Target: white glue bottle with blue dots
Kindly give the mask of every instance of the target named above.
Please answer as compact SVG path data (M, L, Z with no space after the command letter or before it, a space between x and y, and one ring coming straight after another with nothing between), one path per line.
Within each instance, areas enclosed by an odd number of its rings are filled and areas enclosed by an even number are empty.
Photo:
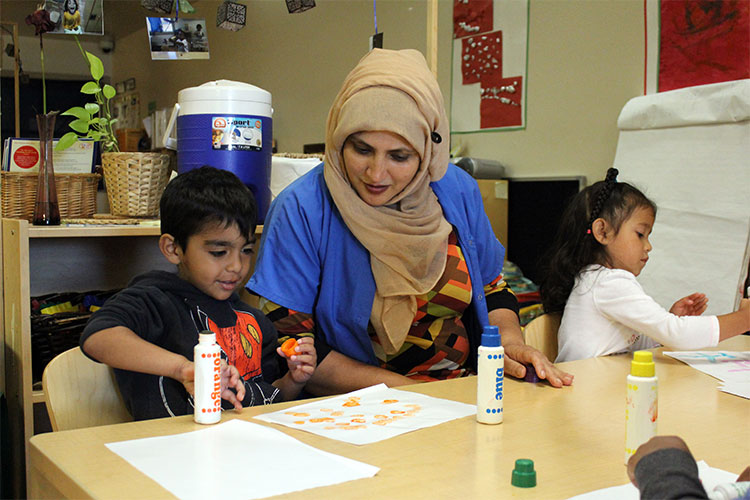
M503 419L504 349L501 345L501 340L497 326L485 326L481 338L481 344L478 348L477 377L477 421L486 424L497 424L502 423Z

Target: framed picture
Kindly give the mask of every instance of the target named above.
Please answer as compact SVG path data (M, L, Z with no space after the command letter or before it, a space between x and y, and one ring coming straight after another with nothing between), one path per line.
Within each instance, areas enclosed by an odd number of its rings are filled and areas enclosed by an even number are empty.
M209 51L207 35L205 31L205 19L182 19L158 17L146 17L152 60L201 59L209 59Z
M103 8L103 2L99 0L46 0L45 8L49 13L50 19L55 25L55 29L49 32L59 34L71 34L104 35Z

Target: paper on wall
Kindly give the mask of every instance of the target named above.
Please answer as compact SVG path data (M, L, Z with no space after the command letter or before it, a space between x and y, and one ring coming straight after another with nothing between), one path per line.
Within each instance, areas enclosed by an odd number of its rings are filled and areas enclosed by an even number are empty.
M272 428L235 419L221 424L186 433L105 444L108 448L176 496L185 499L201 499L220 498L224 500L262 498L374 476L380 468L316 449Z
M748 194L750 183L750 161L747 153L750 140L750 79L694 87L634 98L625 105L618 120L620 130L614 164L620 171L619 180L634 184L658 205L655 225L650 240L654 248L649 262L638 278L645 291L667 309L678 299L696 291L706 293L709 299L707 314L729 313L737 307L750 260L750 208Z
M270 183L270 187L272 199L276 197L284 188L322 162L319 158L291 158L273 155L272 158L272 165Z
M436 425L459 418L476 414L476 406L428 396L422 394L388 388L385 384L380 384L343 395L257 416L257 419L286 426L358 445L368 444L420 429Z

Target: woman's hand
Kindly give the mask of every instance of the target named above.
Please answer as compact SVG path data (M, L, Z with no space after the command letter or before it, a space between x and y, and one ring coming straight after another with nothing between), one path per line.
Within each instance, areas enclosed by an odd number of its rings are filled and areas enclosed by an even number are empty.
M574 376L555 367L551 361L540 351L525 344L517 315L513 311L506 309L496 309L489 312L489 323L498 327L501 335L501 341L505 351L505 373L514 377L523 379L526 374L526 364L532 364L539 379L545 379L554 387L560 387L572 384Z
M554 366L552 362L540 351L522 343L517 343L507 344L503 343L505 354L505 373L517 378L525 378L527 368L523 365L532 364L537 375L541 379L545 379L554 387L559 387L571 385L574 378L572 374L565 372Z
M705 294L697 292L680 299L674 303L669 312L679 316L698 316L706 311L708 299Z
M317 356L313 338L309 337L302 337L297 340L297 344L295 348L296 353L290 357L285 354L280 347L277 347L277 353L281 356L287 358L289 370L289 374L294 382L298 384L303 384L307 382L315 371L317 360Z

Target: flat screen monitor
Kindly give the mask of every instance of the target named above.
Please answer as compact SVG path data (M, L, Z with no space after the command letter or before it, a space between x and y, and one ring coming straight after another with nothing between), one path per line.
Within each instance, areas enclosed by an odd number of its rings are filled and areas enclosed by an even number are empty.
M508 238L507 259L519 266L525 277L539 285L542 278L540 260L551 244L557 232L562 213L570 201L586 184L585 177L581 176L566 177L508 178Z

